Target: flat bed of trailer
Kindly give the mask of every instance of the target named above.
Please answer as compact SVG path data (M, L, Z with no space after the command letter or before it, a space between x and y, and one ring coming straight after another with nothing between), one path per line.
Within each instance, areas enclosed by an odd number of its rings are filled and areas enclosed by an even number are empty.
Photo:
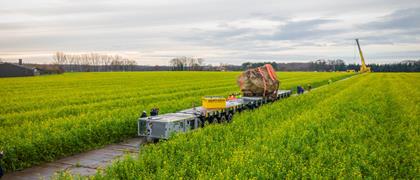
M139 118L138 123L138 135L146 137L150 139L168 139L173 133L184 132L201 127L203 127L207 124L215 123L230 122L234 114L248 109L254 109L264 104L288 97L291 95L291 90L279 90L277 94L277 98L273 100L263 97L244 97L231 100L226 100L226 108L208 109L201 106L183 110L173 113L169 113L151 117Z

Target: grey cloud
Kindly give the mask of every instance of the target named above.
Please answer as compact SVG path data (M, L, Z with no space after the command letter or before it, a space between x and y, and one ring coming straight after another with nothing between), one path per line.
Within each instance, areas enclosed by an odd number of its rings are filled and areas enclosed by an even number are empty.
M414 44L416 43L420 43L420 8L418 7L416 8L402 9L394 11L386 16L379 17L375 19L370 22L359 25L355 28L359 28L368 32L372 32L372 34L361 36L366 45L379 44L385 44L410 43Z
M343 32L343 30L337 29L319 29L320 25L336 22L338 20L324 19L315 19L311 20L297 21L288 22L284 25L280 26L277 31L273 35L269 36L262 36L263 39L280 40L305 40L321 38L325 36L329 36L335 34L339 34L337 33Z
M286 25L278 26L273 34L262 33L258 28L240 28L232 27L228 25L223 25L223 29L209 31L203 30L199 30L192 35L186 37L187 40L206 41L203 43L209 43L214 42L217 44L223 43L225 44L231 44L231 41L239 42L258 41L275 41L294 40L298 40L298 45L300 41L307 41L315 39L320 39L345 32L341 29L320 29L320 25L337 22L337 20L327 19L311 19L313 20L293 21L286 21ZM321 46L316 43L304 42L305 45L312 45Z
M373 35L374 36L366 36L362 37L363 40L366 45L372 45L387 44L392 45L404 43L402 44L419 44L420 42L420 38L411 35L396 33L390 33L386 35L377 36ZM420 33L416 33L419 34L420 34Z
M389 15L378 18L375 22L371 22L364 25L360 27L365 27L369 29L383 30L386 29L395 29L400 30L415 29L420 28L420 8L412 8L408 9L403 9L395 11Z
M296 57L304 57L308 59L314 55L304 52L294 51L303 48L319 49L330 46L347 48L353 41L354 36L358 35L364 45L392 44L396 46L400 43L411 44L419 43L420 26L419 17L420 8L410 8L419 0L402 0L397 3L392 0L376 0L334 1L322 3L315 1L298 0L293 2L278 0L261 1L247 0L199 0L173 1L147 0L140 1L134 0L117 1L111 0L94 0L90 1L80 0L41 0L37 1L23 0L5 0L0 3L0 56L11 51L29 50L33 51L40 50L49 51L61 50L84 51L153 51L150 56L168 58L165 54L161 56L155 52L190 52L192 47L196 48L193 53L201 51L222 59L237 59L246 58L265 59L276 58L278 53L290 50L297 53ZM365 17L369 23L344 28L340 25L353 22L340 16L350 17L355 13L382 13L388 11L390 15L379 17ZM257 20L278 22L284 25L260 28L257 22L254 27L246 26L247 20ZM306 19L311 16L312 20L293 20L296 19ZM326 29L323 25L329 25L330 29ZM211 48L211 53L205 50Z
M0 22L0 23L0 32L3 31L15 30L25 28L26 26L19 23L2 22Z

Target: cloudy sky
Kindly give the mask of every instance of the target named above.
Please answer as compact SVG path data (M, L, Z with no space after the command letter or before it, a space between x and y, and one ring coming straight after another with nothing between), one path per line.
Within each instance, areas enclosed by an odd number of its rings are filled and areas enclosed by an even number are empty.
M393 62L404 59L420 59L420 0L287 0L140 0L89 0L0 0L0 57L9 61L22 58L26 61L42 63L51 61L52 53L59 51L71 53L97 52L112 54L120 54L136 60L140 64L154 64L165 65L172 58L178 56L203 57L207 63L217 64L222 63L240 64L246 61L262 61L266 60L282 62L301 61L309 61L321 58L341 58L350 63L358 61L355 46L354 38L359 38L368 63L378 63Z

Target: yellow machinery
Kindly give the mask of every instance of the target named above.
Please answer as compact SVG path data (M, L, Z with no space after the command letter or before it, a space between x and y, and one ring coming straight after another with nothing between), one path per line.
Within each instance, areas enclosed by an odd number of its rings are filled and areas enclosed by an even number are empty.
M366 66L362 51L359 43L358 39L355 39L357 44L361 60L362 63L359 71L360 73L371 72L371 68Z
M354 73L356 71L353 69L348 69L347 72L350 73Z
M226 98L225 98L221 96L206 96L202 98L202 106L207 109L225 108L226 108Z

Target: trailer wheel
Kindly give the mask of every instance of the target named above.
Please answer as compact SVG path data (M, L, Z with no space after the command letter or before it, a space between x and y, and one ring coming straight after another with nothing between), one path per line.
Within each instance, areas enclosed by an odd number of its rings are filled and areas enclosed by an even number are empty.
M156 138L150 137L146 137L146 142L149 143L154 143L158 142L158 139Z
M226 120L226 116L222 115L218 118L218 122L221 123L225 122Z
M252 106L251 104L251 110L253 110L259 107L258 106L257 104L253 104Z
M206 123L205 119L199 119L198 122L198 127L199 127L203 128L205 125L205 121Z
M233 116L233 115L234 114L231 113L227 114L226 119L229 124L232 120Z
M216 120L217 119L213 116L208 118L208 123L211 124L215 122Z

